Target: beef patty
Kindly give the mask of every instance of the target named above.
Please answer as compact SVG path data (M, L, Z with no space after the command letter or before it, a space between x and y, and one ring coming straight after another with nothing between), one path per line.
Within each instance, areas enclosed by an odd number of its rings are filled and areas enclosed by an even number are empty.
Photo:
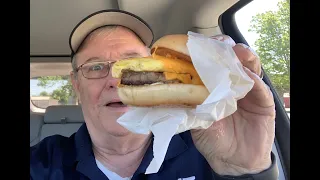
M174 80L167 80L165 79L165 75L161 72L137 72L129 70L123 70L122 73L121 84L126 85L138 85L151 84L161 82L167 84L177 83L181 83L181 81L176 79Z

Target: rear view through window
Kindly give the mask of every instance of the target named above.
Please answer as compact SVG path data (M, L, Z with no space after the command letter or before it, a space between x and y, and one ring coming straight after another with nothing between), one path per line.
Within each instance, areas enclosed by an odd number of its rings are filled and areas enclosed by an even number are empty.
M73 90L72 86L71 81L68 75L64 76L44 76L31 79L30 80L30 96L32 104L37 108L44 109L45 109L49 106L54 105L74 105L78 104L78 100L74 91Z
M260 58L264 69L282 102L290 119L290 0L254 0L238 11L235 17L238 28L250 46L256 51Z

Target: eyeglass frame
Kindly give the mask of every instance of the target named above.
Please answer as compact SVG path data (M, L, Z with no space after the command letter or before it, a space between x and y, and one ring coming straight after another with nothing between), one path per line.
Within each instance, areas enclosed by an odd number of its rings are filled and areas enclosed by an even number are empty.
M78 71L81 70L81 73L83 76L84 77L87 79L101 79L107 77L109 75L111 68L111 64L115 63L115 61L98 61L94 62L86 62L78 66L75 70L76 73L80 72ZM82 70L82 68L85 64L89 64L90 63L107 63L108 65L108 69L109 67L108 71L105 76L102 76L98 78L89 78L85 76Z

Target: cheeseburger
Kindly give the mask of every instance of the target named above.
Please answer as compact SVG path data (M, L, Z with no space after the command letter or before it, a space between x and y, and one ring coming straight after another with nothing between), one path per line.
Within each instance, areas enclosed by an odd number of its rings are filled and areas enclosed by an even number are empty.
M151 56L140 58L134 58L117 61L112 67L112 77L121 79L118 85L118 93L122 103L133 106L140 106L145 107L156 106L193 107L202 104L204 100L208 97L209 93L200 78L193 65L186 45L189 36L182 34L176 34L174 35L166 35L155 42L151 48Z

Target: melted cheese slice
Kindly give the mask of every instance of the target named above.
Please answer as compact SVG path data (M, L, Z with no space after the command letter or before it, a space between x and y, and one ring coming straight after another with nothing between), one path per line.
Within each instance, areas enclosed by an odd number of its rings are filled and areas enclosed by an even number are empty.
M171 55L165 56L167 57L156 55L155 50L151 57L137 58L122 60L118 61L113 65L112 70L112 76L115 78L121 78L122 74L122 70L131 70L137 72L149 71L150 72L163 72L167 80L172 80L177 79L181 81L181 82L185 84L204 85L195 69L191 62L185 60L181 60Z

